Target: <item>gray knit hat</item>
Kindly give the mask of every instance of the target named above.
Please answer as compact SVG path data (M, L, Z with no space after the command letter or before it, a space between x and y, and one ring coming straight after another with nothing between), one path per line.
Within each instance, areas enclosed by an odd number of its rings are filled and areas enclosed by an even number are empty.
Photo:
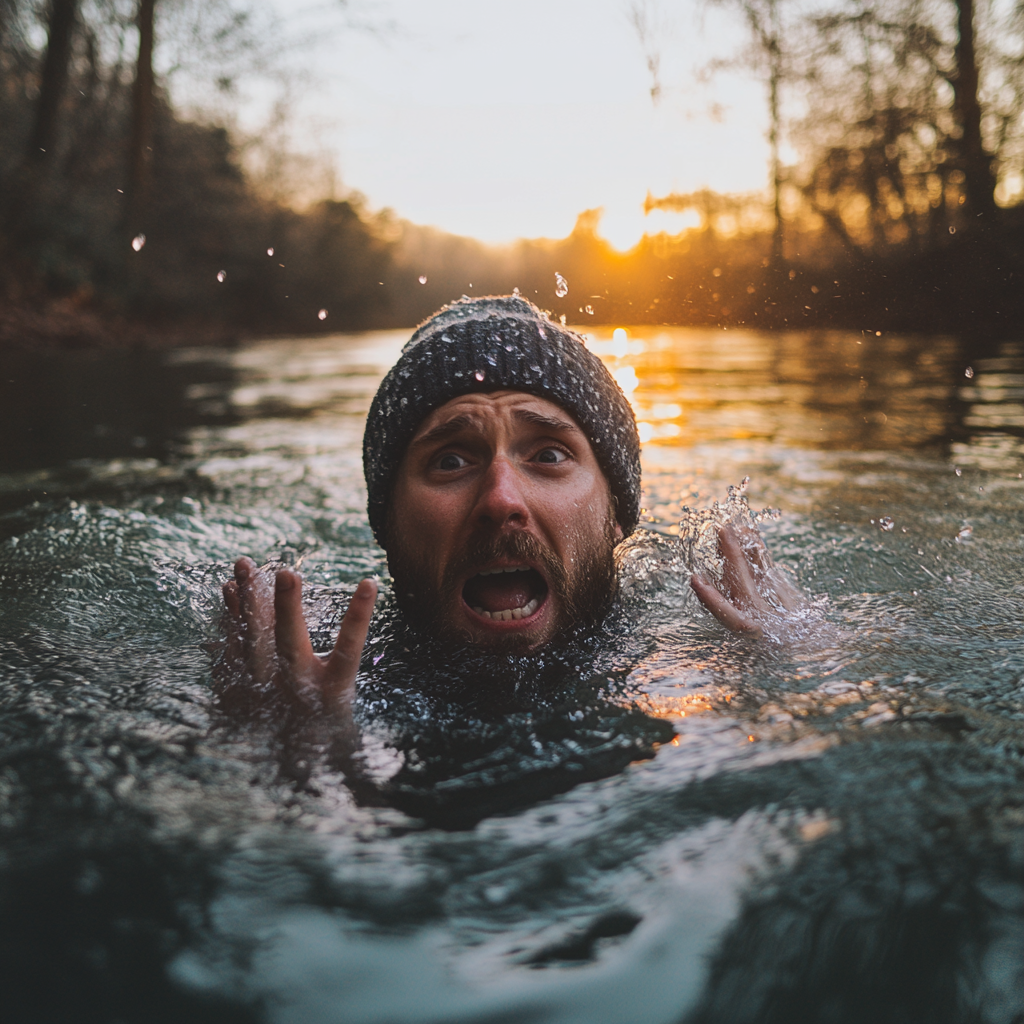
M443 308L418 328L379 387L368 416L363 441L363 464L368 493L368 517L376 538L383 546L387 510L395 475L408 444L420 423L436 408L467 393L514 389L548 399L573 415L589 439L615 499L617 519L627 537L635 529L639 516L640 482L639 440L634 416L626 398L601 361L586 348L580 335L549 320L548 315L518 295L464 299Z

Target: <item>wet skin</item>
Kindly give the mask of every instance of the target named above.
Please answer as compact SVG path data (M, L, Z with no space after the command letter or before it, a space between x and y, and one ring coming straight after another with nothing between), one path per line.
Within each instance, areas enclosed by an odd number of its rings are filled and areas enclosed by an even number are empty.
M399 595L406 584L400 566L413 567L424 600L441 602L436 614L449 630L480 646L505 649L510 636L525 650L545 644L565 625L565 606L551 579L551 558L572 577L573 568L604 548L607 555L622 536L621 527L612 520L610 489L588 440L569 414L547 400L520 392L500 391L455 398L428 415L414 435L398 472L390 506L388 556ZM279 569L273 581L245 556L236 561L234 579L223 586L227 647L223 661L226 671L261 684L272 683L304 704L347 717L377 591L374 580L361 581L345 614L333 653L324 656L313 653L301 605L301 577L290 569ZM803 604L799 592L767 574L772 562L759 536L749 539L727 525L718 534L725 565L723 590L696 574L690 582L701 602L726 628L758 637L770 609L760 591L769 585L787 610ZM546 553L545 559L501 556L465 566L465 549L482 538L526 536L532 550ZM523 613L510 619L499 612L505 608ZM495 570L519 570L496 575Z
M533 649L549 641L566 621L566 607L539 552L547 551L572 580L575 568L602 557L607 561L624 532L614 520L611 491L586 436L570 415L548 400L519 392L503 391L454 398L428 416L412 438L396 478L389 523L389 559L399 592L404 584L402 567L412 565L422 601L442 601L435 615L447 630L483 647L515 637L522 649ZM463 552L509 538L513 542L525 536L525 547L539 549L532 558L498 553L475 564L461 565ZM492 617L513 609L523 612L521 616Z

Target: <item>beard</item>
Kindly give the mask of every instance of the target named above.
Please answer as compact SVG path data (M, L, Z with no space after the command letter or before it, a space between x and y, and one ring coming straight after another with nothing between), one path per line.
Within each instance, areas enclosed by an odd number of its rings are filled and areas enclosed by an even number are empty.
M616 523L611 510L599 535L578 539L575 558L568 567L559 556L530 534L520 531L509 533L482 532L472 536L463 551L444 567L438 583L437 572L422 555L415 555L402 537L392 537L388 552L389 569L395 582L395 600L411 625L446 644L474 644L474 637L454 624L452 615L462 598L462 583L475 570L501 559L536 566L547 584L549 599L554 599L558 610L554 633L542 643L599 622L611 603L616 589L615 542ZM483 647L495 653L520 654L537 645L535 640L514 635L489 640Z

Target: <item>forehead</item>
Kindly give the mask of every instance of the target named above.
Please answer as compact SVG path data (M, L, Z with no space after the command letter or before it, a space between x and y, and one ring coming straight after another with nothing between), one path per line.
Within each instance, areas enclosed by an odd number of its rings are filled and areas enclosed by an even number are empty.
M499 421L522 422L539 422L546 419L553 428L560 423L567 429L582 432L574 417L568 412L550 400L519 391L499 391L467 394L450 400L431 412L418 426L412 441L422 437L437 427L455 418L465 419L467 427L478 426L481 430Z

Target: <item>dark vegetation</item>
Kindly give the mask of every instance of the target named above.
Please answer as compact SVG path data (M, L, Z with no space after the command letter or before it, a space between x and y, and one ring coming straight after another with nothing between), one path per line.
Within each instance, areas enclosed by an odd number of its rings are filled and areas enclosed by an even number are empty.
M411 325L459 294L519 291L572 322L703 324L985 331L1013 328L1024 315L1024 131L1024 14L1012 7L975 8L973 0L855 0L798 20L782 0L723 0L741 13L750 32L750 48L736 59L765 81L773 153L767 196L725 196L712 192L647 198L648 207L696 211L701 225L679 235L647 237L630 253L615 252L599 235L599 211L585 211L568 239L490 247L368 210L358 194L297 207L271 195L245 168L242 144L228 129L177 112L153 65L154 41L178 7L173 0L52 0L47 4L0 0L0 344L158 344L228 340L247 335ZM784 120L785 97L814 97L806 114ZM652 72L657 72L656 40L635 4ZM778 155L786 132L800 158L787 168ZM216 45L224 47L244 20L235 10ZM556 270L570 282L567 297L555 296Z

